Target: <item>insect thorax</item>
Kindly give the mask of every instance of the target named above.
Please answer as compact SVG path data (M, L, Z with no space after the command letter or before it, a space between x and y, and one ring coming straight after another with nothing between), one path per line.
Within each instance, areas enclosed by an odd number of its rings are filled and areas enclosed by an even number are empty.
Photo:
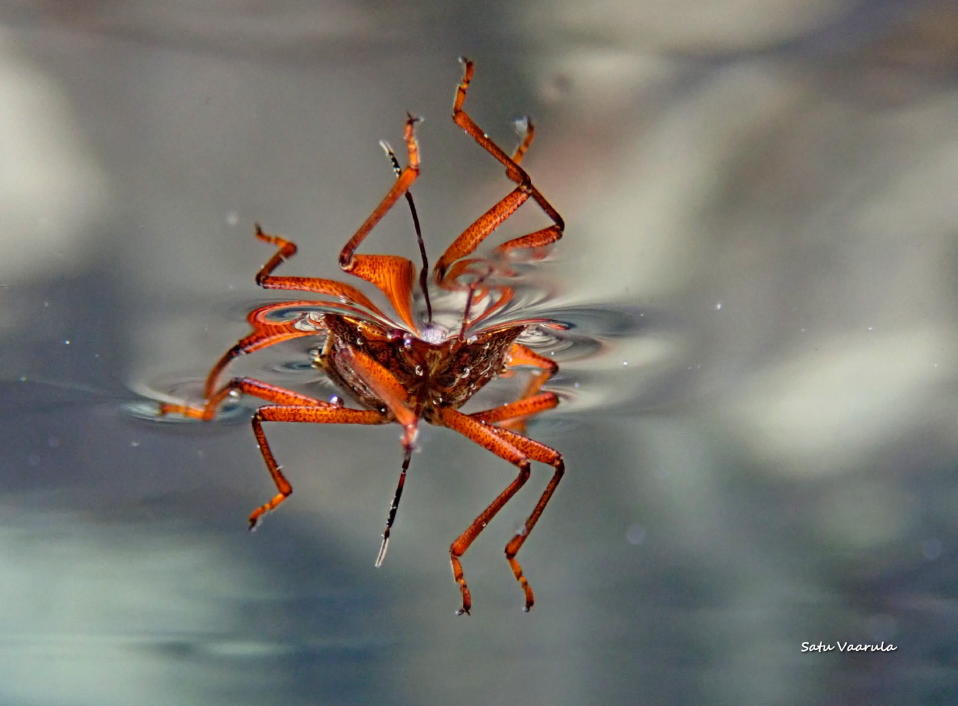
M431 409L439 407L457 408L503 371L509 349L524 329L523 325L500 329L476 332L464 340L454 337L438 343L427 342L401 330L387 328L377 322L339 314L327 313L323 315L328 334L323 350L316 362L341 389L363 405L375 409L382 409L386 405L346 360L346 350L362 351L396 378L408 394L408 402L419 415L428 419Z

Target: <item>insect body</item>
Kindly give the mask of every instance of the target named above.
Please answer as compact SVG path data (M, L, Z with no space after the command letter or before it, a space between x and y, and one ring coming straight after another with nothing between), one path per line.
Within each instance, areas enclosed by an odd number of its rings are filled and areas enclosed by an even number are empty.
M525 419L557 405L557 395L541 389L559 366L517 341L531 324L550 325L548 321L530 320L480 325L509 302L514 292L507 286L489 284L489 265L468 256L530 197L554 223L541 230L508 240L496 249L497 253L546 246L562 237L563 219L534 186L519 164L533 140L533 126L526 121L522 141L510 156L483 133L463 108L474 65L463 58L464 70L453 105L453 121L502 164L516 187L468 227L443 253L432 272L439 289L464 292L466 301L458 328L449 330L433 322L426 277L427 271L418 218L409 189L419 174L419 152L414 132L417 119L407 118L404 135L408 161L404 169L385 143L396 173L396 182L339 254L341 269L375 285L384 293L396 316L386 314L354 286L333 280L273 275L274 270L297 251L294 243L256 228L256 237L278 248L255 277L263 288L310 292L325 298L267 303L246 316L253 329L215 363L206 380L204 405L161 404L159 413L211 420L228 395L240 393L267 401L252 417L253 431L278 493L249 515L251 530L265 513L279 506L293 491L276 461L263 430L263 422L370 424L397 423L403 427L403 464L375 565L384 559L421 419L456 431L516 466L519 474L454 541L449 549L453 575L462 595L461 615L471 610L471 595L462 570L461 557L490 521L529 479L532 460L550 465L554 473L527 520L505 547L506 559L523 590L526 611L534 604L534 595L515 557L554 493L565 469L559 452L524 435ZM326 338L312 362L361 407L350 408L248 377L236 377L221 385L220 377L232 359L285 341L309 336ZM418 322L413 310L414 266L408 259L396 256L356 254L356 250L385 213L404 196L410 207L425 262L419 281L428 312L426 323ZM518 367L532 367L536 372L516 401L471 414L457 411L473 394L499 375ZM304 312L292 320L277 315L297 307Z

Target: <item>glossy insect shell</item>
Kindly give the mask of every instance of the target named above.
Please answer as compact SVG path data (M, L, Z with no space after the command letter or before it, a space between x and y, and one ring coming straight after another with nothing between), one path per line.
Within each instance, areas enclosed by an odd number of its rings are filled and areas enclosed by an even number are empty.
M346 315L326 313L322 316L329 333L323 350L316 362L340 388L366 407L379 410L387 406L345 360L344 351L358 347L394 375L408 392L409 400L417 415L430 422L437 408L458 408L491 380L502 373L510 347L524 329L524 325L478 332L463 341L455 336L439 343L431 343L411 336L401 331L388 329L374 322Z

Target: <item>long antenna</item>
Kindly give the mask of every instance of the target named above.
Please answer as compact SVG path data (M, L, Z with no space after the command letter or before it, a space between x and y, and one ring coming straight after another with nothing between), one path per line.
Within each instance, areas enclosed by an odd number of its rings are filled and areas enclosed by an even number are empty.
M407 189L405 196L410 209L422 261L422 267L419 277L419 284L425 300L427 311L427 326L432 324L432 311L428 288L428 260L418 215L411 192ZM398 179L402 170L395 153L387 141L380 139L380 145L385 152L391 163L395 175Z
M387 552L391 528L394 522L403 490L407 471L410 463L412 451L412 446L405 449L401 473L399 479L392 503L388 512L386 523L382 537L381 545L375 563L375 567L379 568L382 564L385 558Z

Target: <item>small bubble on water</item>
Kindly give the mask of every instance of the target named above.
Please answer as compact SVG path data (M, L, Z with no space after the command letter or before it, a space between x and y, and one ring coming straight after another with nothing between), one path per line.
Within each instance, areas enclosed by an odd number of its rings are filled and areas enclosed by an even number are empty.
M34 467L38 466L40 464L41 460L40 456L36 454L29 454L27 457L27 462L29 466Z
M17 379L22 383L27 382L28 380L27 376L23 375L22 375Z
M576 389L580 388L580 383L578 382L574 382L573 385L574 388Z
M622 361L622 365L624 366L628 366L629 364L629 362L627 361Z
M130 447L136 448L139 447L141 442L137 440L134 440L129 442Z
M69 345L71 344L71 340L69 339L64 339L63 343L65 344L63 345Z
M48 447L53 448L58 448L61 442L59 438L55 436L50 436L47 440Z
M232 210L227 212L225 218L226 223L230 226L233 227L237 225L239 221L239 215L237 211Z
M871 332L875 329L874 328L873 326L869 326L865 329L869 332Z
M721 311L723 307L723 302L719 301L714 304L714 310L717 311Z
M646 535L646 531L640 524L632 524L626 529L625 537L627 542L632 545L640 545L644 540Z

